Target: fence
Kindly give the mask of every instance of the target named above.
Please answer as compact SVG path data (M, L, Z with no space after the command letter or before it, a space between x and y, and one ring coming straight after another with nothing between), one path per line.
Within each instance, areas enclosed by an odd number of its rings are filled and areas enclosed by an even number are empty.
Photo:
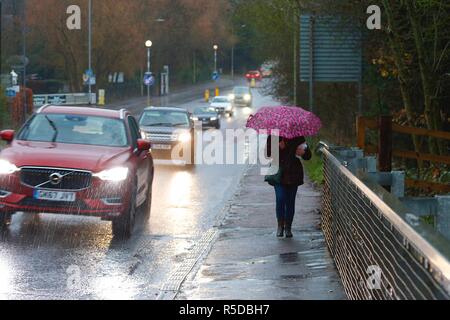
M322 226L330 252L334 259L344 285L347 296L351 299L412 300L439 299L450 299L450 247L448 241L430 227L421 222L417 217L409 213L398 199L371 180L362 172L357 176L345 166L346 162L338 157L335 150L323 148L325 184L324 188L322 218Z
M450 165L450 156L441 155L397 149L393 147L392 132L403 134L428 137L446 140L450 141L450 132L426 130L427 129L402 126L392 122L392 117L381 117L380 119L369 117L358 117L357 122L357 133L358 147L362 149L369 154L378 154L380 158L380 167L382 171L390 171L392 159L392 157L407 159L412 159L420 161L427 161ZM406 186L413 188L434 191L440 193L450 193L450 184L436 183L414 179L406 179ZM366 145L366 133L367 129L375 130L379 130L380 134L380 141L378 146L370 145Z

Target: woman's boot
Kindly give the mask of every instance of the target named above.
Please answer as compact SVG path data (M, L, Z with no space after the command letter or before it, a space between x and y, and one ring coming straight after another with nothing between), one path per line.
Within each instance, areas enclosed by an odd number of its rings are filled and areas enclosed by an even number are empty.
M278 220L278 224L277 237L284 237L285 225L285 221L283 220Z
M286 223L285 230L286 238L293 238L292 229L292 223Z

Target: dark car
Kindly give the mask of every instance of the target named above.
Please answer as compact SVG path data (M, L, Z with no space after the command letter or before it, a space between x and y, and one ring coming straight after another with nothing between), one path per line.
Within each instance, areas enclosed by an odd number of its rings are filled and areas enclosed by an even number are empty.
M45 213L80 215L99 217L112 222L114 236L130 236L134 228L137 208L141 207L147 215L150 211L152 186L154 173L153 161L150 151L150 142L141 138L141 134L135 118L125 110L119 111L78 107L44 106L33 115L16 135L11 130L1 131L0 136L9 145L0 152L0 224L5 225L11 223L10 216L16 212Z
M220 124L220 116L216 109L212 107L199 107L194 110L193 116L193 120L201 122L203 127L212 127L218 129L220 129L221 125Z
M152 144L152 154L157 159L167 159L177 161L182 161L186 164L191 165L195 164L194 131L194 123L189 112L185 109L173 107L150 107L145 109L140 118L139 125L145 136Z

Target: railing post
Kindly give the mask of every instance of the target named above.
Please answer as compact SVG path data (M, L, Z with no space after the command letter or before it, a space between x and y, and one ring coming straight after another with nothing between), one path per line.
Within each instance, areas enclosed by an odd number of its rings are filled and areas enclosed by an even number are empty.
M392 170L392 116L381 116L379 119L379 140L378 145L379 167L379 172L391 172Z
M438 203L437 222L437 230L445 237L450 240L450 195L445 195L447 196L436 196L435 199L436 197Z

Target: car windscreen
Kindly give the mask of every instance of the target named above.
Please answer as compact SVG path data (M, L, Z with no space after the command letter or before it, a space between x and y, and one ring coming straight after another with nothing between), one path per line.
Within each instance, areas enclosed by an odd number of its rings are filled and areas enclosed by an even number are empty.
M128 145L128 139L125 124L121 120L102 117L54 114L37 114L22 128L17 138L23 141L46 142L51 142L71 144L79 144L113 147L124 147Z
M249 93L249 89L245 87L237 87L239 88L235 88L234 91L235 94L247 94Z
M194 114L217 114L217 112L214 108L206 107L199 107L201 108L197 108L194 110Z
M140 126L144 126L155 127L159 126L162 127L188 127L190 124L189 117L186 112L178 111L154 110L149 111L145 111L140 120Z

